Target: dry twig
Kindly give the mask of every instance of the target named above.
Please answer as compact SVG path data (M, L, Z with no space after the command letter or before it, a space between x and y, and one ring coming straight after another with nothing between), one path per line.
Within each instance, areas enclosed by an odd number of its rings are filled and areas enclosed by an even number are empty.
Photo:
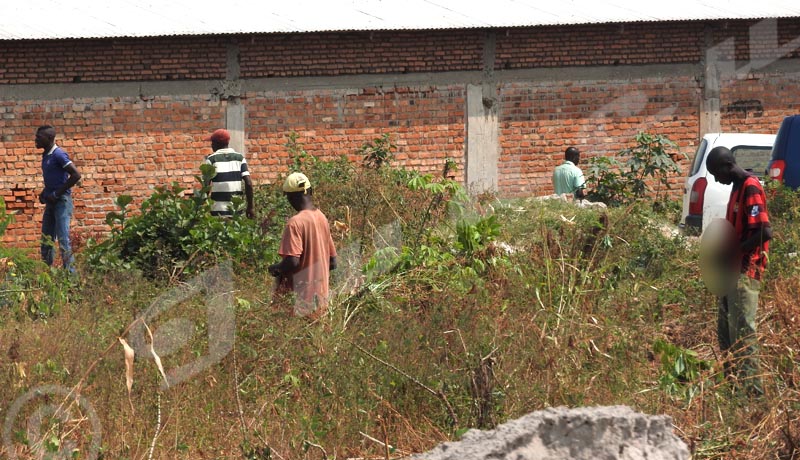
M436 391L426 385L414 377L403 371L392 364L385 361L377 357L357 344L347 340L345 340L360 351L376 361L388 367L411 381L441 400L445 406L451 419L451 421L454 426L458 426L458 418L452 406L443 391Z

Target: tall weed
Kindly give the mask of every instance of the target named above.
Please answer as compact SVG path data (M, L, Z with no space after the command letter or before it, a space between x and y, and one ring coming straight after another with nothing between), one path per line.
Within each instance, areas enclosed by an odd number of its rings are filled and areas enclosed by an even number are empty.
M6 314L0 324L0 348L16 351L14 364L0 376L0 400L13 401L19 393L47 382L72 387L96 360L100 362L88 376L84 393L94 401L104 428L103 455L107 458L148 458L150 440L155 439L154 458L384 458L422 452L471 428L486 428L547 406L626 404L645 412L672 415L678 433L691 446L694 458L793 458L798 442L797 384L800 380L796 301L799 285L791 252L798 242L789 218L794 196L771 198L770 209L776 234L762 295L759 328L766 398L751 401L736 391L735 381L720 378L723 362L714 337L716 301L701 284L694 240L672 233L649 199L601 210L553 200L501 200L487 195L471 200L449 179L396 170L387 162L376 168L335 160L326 163L301 152L303 147L295 142L297 166L313 180L315 201L330 218L340 255L351 254L334 274L329 315L314 323L290 316L271 296L271 278L248 256L234 273L236 328L234 349L216 364L171 390L161 390L153 360L140 356L129 409L122 356L102 353L163 288L163 279L150 280L142 267L136 273L112 270L86 282L79 302L53 313L59 327ZM275 258L274 245L289 209L277 183L256 191L263 218L257 231L275 238L260 240L265 259ZM170 325L184 317L197 319L193 337L164 360L169 367L202 355L208 325L198 299L181 302L162 321ZM183 216L189 200L168 189L162 192L166 216ZM135 213L121 213L114 226L121 234L135 225ZM195 261L210 262L221 255L204 246L206 253Z

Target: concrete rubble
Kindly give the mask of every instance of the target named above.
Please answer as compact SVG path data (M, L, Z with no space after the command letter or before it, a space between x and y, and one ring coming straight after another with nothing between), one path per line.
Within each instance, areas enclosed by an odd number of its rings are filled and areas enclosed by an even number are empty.
M686 444L673 433L671 418L663 415L647 415L635 412L627 406L609 406L605 407L562 408L550 408L532 413L503 424L492 430L470 430L457 442L447 442L426 453L410 456L410 460L582 460L689 460L690 454Z

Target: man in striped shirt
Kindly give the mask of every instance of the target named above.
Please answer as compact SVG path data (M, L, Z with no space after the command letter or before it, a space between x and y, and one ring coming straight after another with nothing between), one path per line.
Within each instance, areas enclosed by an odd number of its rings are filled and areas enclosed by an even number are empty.
M205 159L205 163L214 166L216 173L211 179L212 215L232 216L231 203L233 196L242 195L243 191L242 183L244 182L244 194L246 198L246 213L249 218L254 218L253 189L251 178L244 155L239 153L228 147L230 140L230 133L224 129L219 129L206 139L210 141L213 153Z
M738 166L731 151L724 147L716 147L708 154L707 169L721 184L733 184L725 218L733 227L733 235L725 252L723 262L735 275L726 293L719 300L718 323L718 339L722 352L731 351L736 359L739 376L743 379L744 387L754 395L764 394L759 374L758 349L756 334L756 314L762 277L767 264L767 254L773 234L766 207L766 196L758 178Z

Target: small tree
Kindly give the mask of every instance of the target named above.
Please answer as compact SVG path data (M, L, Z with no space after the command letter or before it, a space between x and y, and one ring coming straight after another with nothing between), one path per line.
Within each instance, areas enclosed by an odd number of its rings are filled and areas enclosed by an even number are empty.
M362 162L365 167L376 169L380 169L382 166L390 164L394 157L393 152L396 148L388 134L384 134L380 137L376 138L371 142L366 142L359 148L357 152L362 158Z
M131 196L121 195L114 201L120 210L107 213L106 221L111 229L109 237L100 243L91 240L86 249L87 266L100 272L112 269L139 269L146 277L180 280L224 259L231 259L257 266L267 260L276 241L276 235L262 233L255 222L244 215L244 199L234 195L230 207L234 214L225 218L211 215L210 180L215 172L213 165L202 164L200 168L201 175L195 177L200 184L200 189L193 192L190 197L184 197L184 188L176 182L169 186L159 186L141 205L141 212L132 216L128 207L132 201Z
M639 132L635 138L636 146L621 150L617 156L625 159L624 163L614 158L598 157L590 161L588 182L592 185L590 199L604 202L610 205L623 205L638 200L650 198L654 205L660 205L667 195L661 192L670 188L669 177L680 172L679 166L672 158L670 150L678 147L665 136Z

